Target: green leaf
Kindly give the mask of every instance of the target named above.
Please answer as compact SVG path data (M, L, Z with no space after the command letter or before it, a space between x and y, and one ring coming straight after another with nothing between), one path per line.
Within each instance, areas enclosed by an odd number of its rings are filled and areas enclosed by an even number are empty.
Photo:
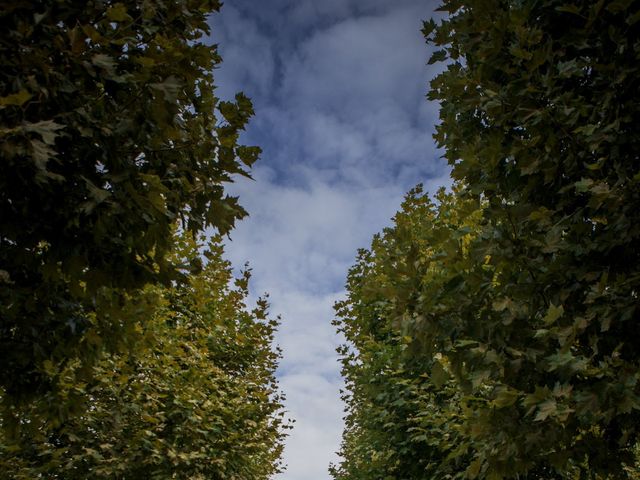
M547 357L548 365L547 371L553 371L564 367L568 367L574 371L578 371L585 370L587 366L587 360L583 357L579 356L575 356L569 351L552 354Z
M54 145L56 139L59 135L57 132L66 126L59 124L52 120L47 120L34 123L26 122L23 127L23 131L36 133L41 136L43 142L47 145Z
M431 371L431 380L434 385L439 389L446 383L449 378L449 374L437 359L433 364Z
M157 90L163 93L166 101L168 102L172 102L176 101L183 87L183 84L181 80L175 76L171 75L163 80L163 82L159 83L150 83L149 85L152 89Z
M96 66L104 69L111 73L115 72L117 65L116 60L112 57L108 55L104 54L95 54L92 58L92 64Z
M580 9L577 5L573 4L566 4L556 7L556 11L570 13L577 15L581 15L581 11Z
M508 407L513 405L517 402L519 398L520 392L514 389L506 387L499 388L495 397L491 404L498 408L503 408Z
M98 187L92 182L88 178L82 177L89 191L90 199L82 204L82 208L83 212L87 214L92 212L96 207L111 197L111 192L105 190Z
M34 139L29 141L32 151L32 157L37 168L42 171L45 171L46 169L47 162L56 155L56 152L43 142L39 140Z
M556 414L557 410L557 405L554 399L548 399L538 405L538 411L534 419L534 420L538 422L543 421L552 416Z
M428 21L424 21L423 24L422 33L425 38L429 37L437 27L437 25L433 19L429 19Z
M613 0L607 3L606 10L612 13L620 13L625 11L629 9L629 7L633 4L633 0Z
M477 478L480 473L483 463L482 459L478 458L476 458L476 459L472 461L466 471L466 478L470 479L471 480Z
M546 326L550 325L556 322L564 313L564 308L562 305L558 306L551 303L548 308L546 314L543 319Z
M443 49L441 50L435 51L430 57L427 64L431 65L446 60L447 56L447 51Z

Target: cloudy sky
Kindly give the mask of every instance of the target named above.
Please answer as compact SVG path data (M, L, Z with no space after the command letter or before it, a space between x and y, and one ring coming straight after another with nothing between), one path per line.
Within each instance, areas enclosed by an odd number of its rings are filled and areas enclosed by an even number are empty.
M277 377L287 397L286 406L296 425L287 441L284 459L289 468L277 480L328 480L327 464L336 461L342 428L343 407L339 397L341 381L335 347L341 342L331 324L334 302L343 296L345 277L359 247L368 247L372 235L388 225L406 191L421 181L432 193L439 185L449 185L448 170L431 137L438 107L425 101L429 78L436 72L425 64L429 53L420 32L421 22L431 16L435 3L425 0L228 0L220 13L213 18L213 42L218 43L225 62L217 72L218 95L231 99L237 90L244 91L253 101L257 113L242 141L263 147L263 154L253 171L254 181L240 181L231 188L251 216L239 224L227 245L228 257L237 267L249 261L253 270L252 295L269 292L273 314L283 316L277 340L284 354Z

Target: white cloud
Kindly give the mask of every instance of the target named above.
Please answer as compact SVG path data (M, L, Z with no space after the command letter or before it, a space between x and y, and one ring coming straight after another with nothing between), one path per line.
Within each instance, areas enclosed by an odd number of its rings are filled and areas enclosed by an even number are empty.
M287 62L281 101L286 104L291 95L300 107L315 108L331 111L350 120L365 121L372 108L376 110L386 104L401 103L404 107L417 106L424 90L425 73L424 62L426 51L420 32L421 20L416 8L396 9L385 15L350 18L327 29L318 31L297 48L295 56Z
M275 69L275 58L271 41L265 34L260 31L257 21L244 16L232 5L224 5L224 22L214 22L212 30L212 39L215 44L222 38L226 40L223 45L219 45L220 50L224 51L223 61L224 74L224 82L216 81L218 88L217 94L223 98L230 99L240 90L250 91L253 96L259 97L268 95L273 88ZM225 57L231 60L226 63L224 61ZM242 59L242 61L233 61L236 59Z
M440 185L449 184L448 173L431 137L438 108L424 101L428 77L432 74L424 64L429 54L420 35L421 19L428 17L431 7L421 0L324 0L274 0L262 2L239 0L224 8L219 29L214 25L214 41L219 42L225 61L216 79L223 97L242 89L255 101L257 114L245 136L246 143L258 143L265 152L253 172L255 182L241 179L230 188L251 215L232 232L226 256L238 267L249 261L253 270L252 295L269 292L273 315L283 315L276 342L284 349L278 376L287 398L286 407L297 423L286 444L285 461L290 467L278 480L328 480L327 466L339 448L343 414L338 392L342 384L335 348L341 342L332 325L334 301L342 296L347 272L355 259L357 247L367 247L373 234L389 224L407 190L422 181L432 193Z
M284 461L290 466L282 476L282 480L318 480L328 478L327 465L336 461L342 427L342 407L338 393L342 385L335 349L341 341L330 322L334 316L332 306L342 295L347 269L354 263L357 248L368 246L372 234L390 223L390 219L397 209L404 191L399 185L353 189L333 186L322 179L309 180L310 188L278 185L267 167L257 167L254 181L241 181L234 189L252 215L233 231L227 247L229 257L236 266L250 260L253 271L252 291L256 294L269 291L272 315L282 315L282 323L275 340L284 352L278 375L281 386L287 397L286 408L296 423L287 443ZM432 190L445 179L433 179L430 184Z
M295 399L288 399L288 406L293 416L298 419L287 445L287 457L289 468L282 478L294 480L305 480L315 478L328 478L327 469L330 462L334 462L338 459L334 453L337 448L336 439L340 437L342 429L342 422L338 421L342 416L342 405L339 399L339 386L335 382L331 382L321 376L306 373L298 375L288 375L281 379L281 384L285 391L296 392Z

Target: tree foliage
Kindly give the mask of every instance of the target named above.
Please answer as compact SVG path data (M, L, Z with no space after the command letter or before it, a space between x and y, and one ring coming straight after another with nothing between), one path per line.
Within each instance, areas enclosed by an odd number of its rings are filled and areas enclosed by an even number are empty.
M0 300L0 384L12 395L18 396L44 387L43 362L79 356L89 362L98 349L82 350L79 340L92 326L83 320L95 315L94 331L102 336L102 345L116 347L130 339L131 312L118 311L128 294L148 283L166 282L176 278L176 267L168 260L173 240L171 230L178 220L192 233L211 225L224 234L245 212L233 197L225 196L223 185L234 174L248 175L246 168L256 160L260 149L238 145L238 135L253 112L250 101L240 93L234 102L220 102L214 94L213 71L221 60L215 47L202 42L209 29L206 16L220 7L218 0L186 0L159 2L136 0L86 2L70 0L40 2L0 1L0 58L3 66L0 72Z
M424 226L414 238L407 237L398 219L381 252L374 241L373 260L399 286L370 299L354 286L378 277L366 270L352 274L347 314L341 313L349 341L370 334L354 304L371 313L381 301L389 310L373 316L407 346L393 355L404 365L418 365L408 376L413 385L424 375L428 384L424 407L417 407L405 422L405 443L413 438L414 419L423 418L436 453L424 447L414 458L428 459L426 467L413 474L414 463L396 463L390 478L626 478L632 475L640 423L640 355L637 346L640 280L640 198L638 160L640 107L637 85L640 45L640 14L637 2L497 1L444 1L441 9L449 15L442 23L426 22L424 34L438 48L431 61L446 60L446 70L433 81L429 97L442 105L436 138L453 170L459 205L443 202L430 213L415 212L413 221ZM360 478L347 473L356 450L366 444L365 435L388 435L379 424L363 423L362 393L368 346L346 367L351 393L345 445L345 461L336 478ZM460 225L436 226L453 211L466 211L466 201L481 213L467 245L459 244ZM454 388L446 405L429 399L429 394L444 394ZM397 382L381 381L382 389L391 393ZM449 419L437 429L431 423L440 418ZM388 351L390 340L385 340L380 351Z
M430 356L421 355L423 346L411 331L430 319L429 314L421 310L422 302L441 291L445 297L456 285L456 276L466 272L471 264L469 247L479 228L481 210L477 201L439 191L434 202L418 187L409 194L395 218L393 227L374 237L370 250L360 250L356 265L350 271L347 286L348 298L337 304L337 326L349 342L340 349L347 390L344 399L347 406L346 425L341 453L344 459L340 465L331 467L335 480L445 478L469 463L469 456L462 448L460 427L465 411L461 402L462 394L452 377L452 366L437 348ZM434 303L435 312L445 309L440 301Z
M208 261L201 274L191 276L188 283L167 288L147 287L142 294L153 308L149 318L135 324L143 339L134 351L118 354L105 354L95 366L89 383L78 373L82 366L81 361L50 363L46 366L53 388L37 400L16 406L2 398L3 417L0 438L0 469L6 478L21 479L45 478L76 479L97 478L266 479L279 470L284 427L282 406L274 375L278 354L271 349L276 321L267 319L267 301L259 300L255 309L249 311L245 303L250 275L247 271L231 285L232 277L229 264L221 259L222 249L216 241L206 253ZM183 238L178 246L180 261L187 262L199 256L195 242ZM50 409L66 409L74 414L65 416L52 415Z

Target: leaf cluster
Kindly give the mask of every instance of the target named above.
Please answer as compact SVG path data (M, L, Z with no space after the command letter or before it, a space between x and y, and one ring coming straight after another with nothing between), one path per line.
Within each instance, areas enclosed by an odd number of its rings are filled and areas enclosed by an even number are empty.
M90 362L102 348L127 349L130 313L119 309L143 285L172 282L180 278L177 266L169 260L173 245L172 229L180 221L185 230L196 232L210 226L225 234L237 220L247 214L234 198L225 194L223 185L236 174L246 175L260 149L238 145L238 136L253 112L250 100L240 93L233 102L220 102L214 94L213 70L221 61L215 45L206 45L208 15L221 7L217 0L188 0L157 2L144 0L84 1L61 0L40 2L0 1L0 156L0 385L16 397L47 389L46 376L40 375L45 361L58 362L67 357L79 356ZM83 319L94 316L102 345L84 350L78 341L93 327Z
M152 307L146 312L149 317L135 324L142 338L135 350L125 353L103 355L95 365L88 383L79 373L83 366L79 359L45 365L53 388L43 396L26 404L12 404L10 397L1 396L2 420L0 435L0 469L7 478L28 479L44 477L70 479L103 478L164 479L168 478L266 479L280 470L280 456L284 431L288 426L283 417L281 398L274 375L279 353L271 348L276 321L268 319L267 302L261 299L251 312L245 304L250 273L246 272L232 284L231 266L222 259L222 248L216 240L206 253L208 260L201 273L191 276L188 283L165 288L149 286L143 293ZM186 236L179 240L175 260L188 261L199 257L197 245ZM51 409L67 410L54 416Z

